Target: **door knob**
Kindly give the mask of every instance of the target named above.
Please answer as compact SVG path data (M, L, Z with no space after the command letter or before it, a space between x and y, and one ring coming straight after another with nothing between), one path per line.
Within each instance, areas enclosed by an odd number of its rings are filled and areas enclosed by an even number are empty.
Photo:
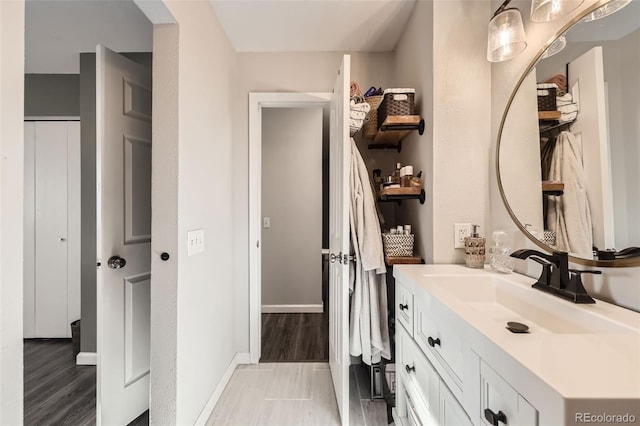
M107 264L109 268L114 269L118 269L123 268L126 264L126 259L122 258L117 255L116 255L109 258Z
M333 253L331 254L330 255L329 259L331 263L335 263L337 261L341 263L342 259L342 254L341 252L338 254L337 255Z
M61 242L65 242L66 240L66 238L64 237L59 237L59 241Z

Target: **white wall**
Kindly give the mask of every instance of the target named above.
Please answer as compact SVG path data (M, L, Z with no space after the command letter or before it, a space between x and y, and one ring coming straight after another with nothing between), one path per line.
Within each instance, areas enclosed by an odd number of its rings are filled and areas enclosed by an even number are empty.
M233 195L237 187L233 180L231 111L235 93L236 56L208 1L171 1L166 3L179 25L178 100L178 222L177 349L176 424L192 424L198 417L218 385L236 353L234 323L234 270L228 266L233 264L234 228ZM205 238L205 251L187 258L187 231L204 228Z
M263 108L262 117L262 217L270 217L270 228L262 228L262 306L303 305L313 305L322 310L322 256L322 108Z
M464 252L453 248L453 236L454 222L468 222L479 224L482 236L488 232L489 214L488 198L489 176L488 169L490 138L490 66L486 60L485 51L487 21L490 13L488 2L464 1L457 0L444 2L418 2L405 33L399 43L396 55L396 78L398 82L408 82L415 87L421 98L419 110L425 119L428 131L421 137L415 134L403 144L403 157L406 163L414 164L414 171L422 169L426 175L427 202L423 205L403 202L402 212L406 211L406 223L411 223L419 233L416 250L429 263L462 263Z
M531 23L526 12L530 7L529 1L515 0L510 5L521 9L524 22L528 45L524 52L511 60L491 65L492 94L491 99L491 134L492 141L491 152L495 154L495 144L501 119L509 98L521 77L538 52L549 42L554 35L564 27L578 14L586 8L595 4L598 0L586 0L578 9L567 16L545 24ZM605 268L600 276L584 276L586 289L595 296L640 312L640 294L637 283L640 282L640 268ZM495 175L495 160L492 155L490 187L491 201L491 229L506 229L514 235L514 248L538 248L518 230L508 214L501 199ZM515 269L531 276L539 275L541 267L528 261L517 261ZM491 5L493 11L502 3L498 0L492 0ZM571 265L579 269L591 269L580 265Z
M235 337L238 350L244 352L249 351L249 332L248 221L248 96L249 92L331 92L343 54L337 53L238 53L237 86L235 108L233 114L233 180L235 189L233 196L235 241L234 246L235 295L234 323L237 331ZM393 82L393 53L356 53L351 56L352 80L357 80L365 90L371 85L389 87ZM382 151L371 151L371 162L368 167L388 161Z
M24 129L23 119L24 97L24 1L0 1L0 424L14 425L23 423L23 366L22 315L23 295L22 290L23 270L23 151Z

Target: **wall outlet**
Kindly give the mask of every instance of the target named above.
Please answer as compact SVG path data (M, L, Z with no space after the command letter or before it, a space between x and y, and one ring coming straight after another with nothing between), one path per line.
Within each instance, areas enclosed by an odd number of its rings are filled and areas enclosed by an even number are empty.
M472 223L455 223L454 226L454 248L464 248L464 238L470 236L472 231Z

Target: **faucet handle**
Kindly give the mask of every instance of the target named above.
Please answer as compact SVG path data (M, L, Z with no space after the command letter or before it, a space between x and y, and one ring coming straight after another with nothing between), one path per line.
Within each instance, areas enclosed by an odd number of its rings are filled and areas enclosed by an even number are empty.
M553 264L547 260L534 255L529 257L532 260L542 265L543 267L542 272L535 285L549 286L551 284L551 280L552 268Z
M575 295L573 300L577 303L596 303L588 294L583 285L581 277L583 273L596 274L602 274L602 271L596 270L583 270L569 269L569 271L572 275L570 278L569 284L567 290Z

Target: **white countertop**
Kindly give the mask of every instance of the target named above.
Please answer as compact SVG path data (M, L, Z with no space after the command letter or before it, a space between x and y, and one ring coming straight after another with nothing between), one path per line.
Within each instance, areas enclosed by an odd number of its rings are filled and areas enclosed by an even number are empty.
M620 399L640 399L640 314L599 300L595 304L579 305L529 287L537 280L518 274L500 274L487 269L471 269L461 265L395 265L393 276L415 293L421 290L425 291L442 303L477 331L477 338L472 341L473 349L484 359L506 355L533 374L565 398L571 399L611 398ZM530 334L514 334L507 330L503 320L510 311L502 309L499 321L457 297L447 288L453 277L476 277L480 280L492 276L506 280L523 291L532 291L531 298L551 312L555 310L580 318L591 315L611 321L621 331L593 332L551 332L530 322ZM518 315L514 314L513 320L519 321Z

